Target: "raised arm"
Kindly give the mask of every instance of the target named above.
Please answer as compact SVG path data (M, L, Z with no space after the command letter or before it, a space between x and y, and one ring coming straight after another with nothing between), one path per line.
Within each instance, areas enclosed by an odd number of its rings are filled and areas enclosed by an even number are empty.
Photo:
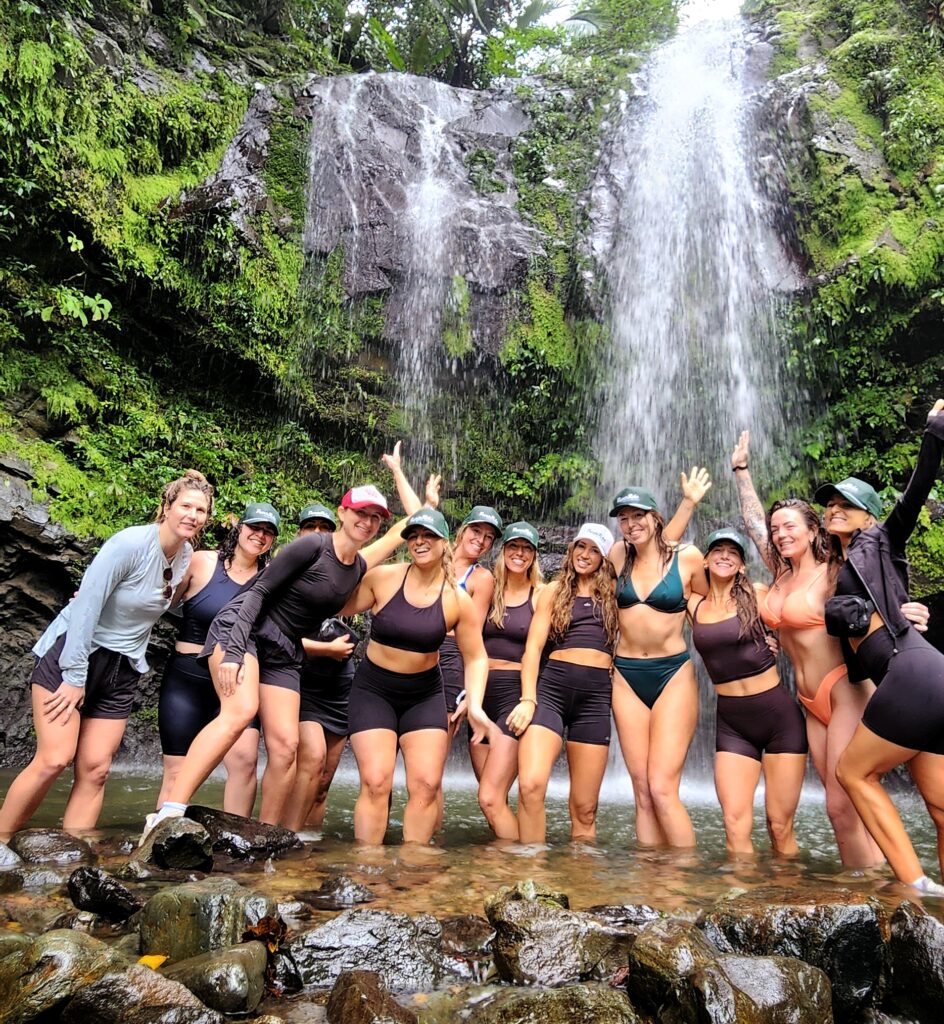
M745 430L740 435L731 457L731 464L736 483L741 515L744 521L746 530L765 565L772 574L777 571L770 554L765 512L754 487L749 468L749 431Z
M558 585L555 581L543 589L538 597L528 636L521 669L521 694L519 702L508 716L506 722L511 730L519 737L528 728L537 705L536 690L542 655L549 636L553 604Z
M400 442L398 442L392 455L386 453L382 458L394 473L400 497L408 516L401 519L391 526L383 536L365 548L361 553L369 569L376 567L392 556L396 549L402 542L402 532L410 515L423 506L399 467L399 454ZM425 490L426 506L434 508L438 507L441 476L433 473L427 480ZM392 463L396 463L397 471L393 470ZM398 472L403 484L402 490Z
M939 473L944 445L944 399L938 399L928 414L927 424L914 470L907 486L886 520L886 530L891 543L899 549L903 550L917 523L919 515Z
M677 543L681 541L697 506L710 488L712 484L707 469L693 466L690 476L682 472L680 476L680 480L683 497L672 519L667 523L663 532L663 537L670 542Z

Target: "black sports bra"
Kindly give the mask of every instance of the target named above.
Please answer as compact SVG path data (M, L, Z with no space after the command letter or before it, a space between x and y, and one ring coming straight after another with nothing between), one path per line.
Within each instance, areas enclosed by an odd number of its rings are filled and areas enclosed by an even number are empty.
M598 616L591 598L578 596L574 599L571 616L571 621L564 636L554 642L551 651L575 649L589 649L611 654L612 648L603 625L602 616Z
M406 579L409 573L408 567L398 592L372 616L370 639L390 648L417 653L433 653L438 651L447 633L442 597L445 581L438 597L430 606L418 607L407 602L404 591Z
M513 606L506 606L502 627L498 627L489 617L483 629L483 641L489 659L520 663L525 649L528 633L534 613L532 603L534 589L532 586L525 601L521 604Z
M741 635L741 622L737 615L716 622L708 623L699 621L697 612L703 602L699 601L692 616L692 640L704 663L709 676L716 686L736 680L749 678L760 674L775 666L776 660L759 633Z

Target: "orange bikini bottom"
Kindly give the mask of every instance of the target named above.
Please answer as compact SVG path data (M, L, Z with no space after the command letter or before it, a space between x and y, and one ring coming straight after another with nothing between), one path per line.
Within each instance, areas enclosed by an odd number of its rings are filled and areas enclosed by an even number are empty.
M807 698L798 692L797 696L804 707L827 727L831 718L831 705L830 694L835 684L847 674L847 669L845 665L839 665L824 676L813 698Z

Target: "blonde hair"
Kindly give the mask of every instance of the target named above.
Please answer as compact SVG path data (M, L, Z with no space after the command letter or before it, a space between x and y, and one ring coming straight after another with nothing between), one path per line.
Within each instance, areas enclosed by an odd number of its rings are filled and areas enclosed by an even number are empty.
M503 558L501 554L496 562L493 572L495 579L495 584L488 619L500 629L504 628L504 621L506 609L505 589L507 580L507 572ZM527 572L527 579L531 587L536 588L544 582L544 576L535 550L534 558Z
M448 541L444 541L443 545L442 564L446 585L455 592L457 589L457 584L454 566L452 550L451 546Z
M571 623L574 601L577 595L578 579L573 560L575 542L570 542L562 564L551 613L550 639L558 642L563 639ZM590 579L590 595L596 615L599 608L602 613L601 621L609 643L615 647L618 633L618 612L615 594L616 573L608 559L603 556L601 564Z
M188 490L195 490L201 493L207 499L208 507L207 523L212 518L214 499L214 488L202 473L193 469L186 469L182 476L171 481L164 487L159 504L156 511L155 522L162 523L165 519L167 510L177 499L182 492ZM202 526L193 539L196 540L202 533Z

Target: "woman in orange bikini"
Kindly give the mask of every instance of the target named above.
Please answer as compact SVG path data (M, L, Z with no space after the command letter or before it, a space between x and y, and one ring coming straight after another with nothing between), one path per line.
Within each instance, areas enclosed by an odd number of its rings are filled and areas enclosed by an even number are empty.
M794 668L798 698L807 710L806 723L810 752L826 793L826 809L835 833L842 863L848 868L860 869L881 864L884 858L836 777L836 764L853 735L875 686L869 680L859 679L850 681L839 640L828 635L825 626L825 601L832 593L839 564L831 559L829 542L818 516L808 503L795 497L775 502L765 517L748 469L749 432L743 431L730 459L737 483L741 512L749 535L774 578L770 589L759 602L760 614L768 628L778 630L781 643Z

